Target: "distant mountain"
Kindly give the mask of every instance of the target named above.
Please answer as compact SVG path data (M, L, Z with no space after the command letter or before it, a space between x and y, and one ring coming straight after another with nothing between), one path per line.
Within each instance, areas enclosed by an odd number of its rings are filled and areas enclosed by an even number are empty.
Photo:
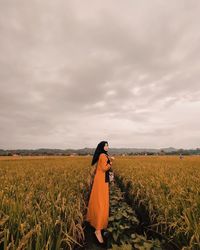
M173 152L181 149L177 149L172 147L167 147L169 148L162 148L160 149L166 152Z
M24 149L8 150L0 149L0 156L7 155L76 155L74 154L81 155L90 155L94 154L95 148L90 148L84 147L86 148L78 149L51 149L47 148L31 149ZM195 154L200 154L200 148L192 149L178 149L171 147L167 147L169 148L152 149L148 148L109 148L109 154L118 155L126 154L124 155L144 154Z

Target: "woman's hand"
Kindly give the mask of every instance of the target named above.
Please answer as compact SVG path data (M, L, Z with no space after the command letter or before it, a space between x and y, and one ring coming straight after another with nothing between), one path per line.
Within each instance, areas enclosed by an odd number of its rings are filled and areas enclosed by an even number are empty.
M113 157L109 157L113 160L116 158L112 156Z

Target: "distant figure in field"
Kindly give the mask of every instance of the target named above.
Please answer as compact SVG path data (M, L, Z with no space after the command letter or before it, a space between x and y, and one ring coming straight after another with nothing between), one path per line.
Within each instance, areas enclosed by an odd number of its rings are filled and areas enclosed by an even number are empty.
M181 153L179 156L180 159L183 159L183 157Z
M106 141L101 141L97 146L97 147L94 153L91 165L94 165L96 162L96 170L92 186L88 204L87 211L86 219L90 224L92 226L96 229L95 232L95 237L99 244L104 244L104 241L101 232L102 229L106 229L108 225L109 209L109 182L106 177L106 173L110 170L112 163L111 159L115 160L113 156L109 158L108 152L108 142Z

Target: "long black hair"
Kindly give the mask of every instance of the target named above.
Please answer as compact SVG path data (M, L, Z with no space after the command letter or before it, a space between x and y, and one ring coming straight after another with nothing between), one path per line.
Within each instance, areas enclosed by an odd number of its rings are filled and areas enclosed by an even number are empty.
M105 144L109 144L108 143L107 141L101 141L97 146L95 151L93 157L91 164L92 165L94 165L98 160L101 153L106 153L104 154L108 155L107 151L104 150L104 148Z

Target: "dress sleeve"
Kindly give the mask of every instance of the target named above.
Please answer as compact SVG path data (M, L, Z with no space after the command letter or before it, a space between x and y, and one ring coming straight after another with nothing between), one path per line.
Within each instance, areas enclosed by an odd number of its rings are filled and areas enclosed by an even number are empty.
M105 172L110 169L111 165L112 164L108 164L107 161L108 160L105 154L101 153L99 158L100 164L100 168Z

